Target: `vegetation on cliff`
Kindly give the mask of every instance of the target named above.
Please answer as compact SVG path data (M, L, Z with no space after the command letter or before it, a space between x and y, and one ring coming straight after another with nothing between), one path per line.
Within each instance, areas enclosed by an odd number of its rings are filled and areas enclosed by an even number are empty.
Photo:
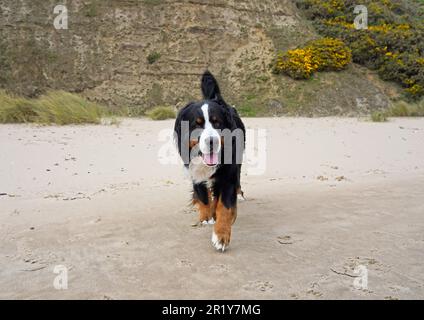
M393 81L404 87L406 96L411 99L416 100L424 96L424 16L422 8L416 1L386 0L365 0L361 2L368 10L368 28L356 30L354 26L355 14L354 9L357 2L350 0L297 0L297 6L303 10L307 18L312 20L319 33L328 37L335 37L344 41L352 51L353 61L377 71L382 79Z
M306 79L310 78L312 74L318 71L335 71L344 69L351 61L351 51L340 39L324 38L309 42L306 46L292 50L290 50L285 53L280 53L275 63L274 70L275 73L284 73L295 79Z

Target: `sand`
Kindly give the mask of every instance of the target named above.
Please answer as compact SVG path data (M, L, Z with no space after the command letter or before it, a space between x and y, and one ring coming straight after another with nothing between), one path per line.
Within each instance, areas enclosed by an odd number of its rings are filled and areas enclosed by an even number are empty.
M0 299L313 299L424 299L424 119L394 119L387 123L373 123L356 119L323 118L319 119L281 118L277 119L244 119L248 129L266 129L266 160L250 158L243 170L242 184L247 200L239 203L239 212L230 247L225 253L216 252L210 242L212 227L195 225L197 216L190 206L190 183L179 163L165 164L170 158L165 157L167 129L172 128L174 121L123 120L120 125L41 127L30 125L0 125ZM68 286L66 290L54 289L55 269L59 264L67 268ZM258 150L265 146L260 142Z

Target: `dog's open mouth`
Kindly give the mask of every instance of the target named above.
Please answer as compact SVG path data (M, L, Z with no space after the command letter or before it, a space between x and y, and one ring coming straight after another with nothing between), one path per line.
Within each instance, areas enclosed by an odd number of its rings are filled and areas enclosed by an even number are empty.
M217 165L218 165L218 153L215 153L213 152L209 154L202 154L203 162L208 166L213 167Z

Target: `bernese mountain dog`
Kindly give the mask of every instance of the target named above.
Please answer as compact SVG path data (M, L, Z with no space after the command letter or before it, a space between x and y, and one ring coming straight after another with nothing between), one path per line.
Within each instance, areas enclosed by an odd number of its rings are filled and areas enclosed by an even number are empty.
M218 250L224 252L230 242L232 225L235 221L237 216L237 195L242 194L240 182L240 176L243 154L245 146L245 127L235 108L227 104L222 97L218 83L215 78L208 70L203 75L201 81L201 88L204 100L197 102L191 102L179 111L175 124L174 138L180 155L193 183L193 204L198 207L200 223L205 224L213 224L212 244Z

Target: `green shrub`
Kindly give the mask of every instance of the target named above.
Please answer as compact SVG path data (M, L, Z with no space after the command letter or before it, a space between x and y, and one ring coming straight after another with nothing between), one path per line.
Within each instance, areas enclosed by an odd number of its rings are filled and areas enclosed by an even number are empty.
M153 64L160 59L161 55L161 54L157 52L153 52L151 53L147 56L147 60L149 64Z
M374 122L386 122L387 120L387 114L385 112L381 111L376 111L371 114L371 120Z
M166 106L160 106L154 108L146 113L148 117L149 117L153 120L158 120L175 119L176 117L176 113L172 107Z
M84 5L85 15L86 17L90 17L91 18L97 16L98 12L98 5L97 0L93 0L88 3Z

